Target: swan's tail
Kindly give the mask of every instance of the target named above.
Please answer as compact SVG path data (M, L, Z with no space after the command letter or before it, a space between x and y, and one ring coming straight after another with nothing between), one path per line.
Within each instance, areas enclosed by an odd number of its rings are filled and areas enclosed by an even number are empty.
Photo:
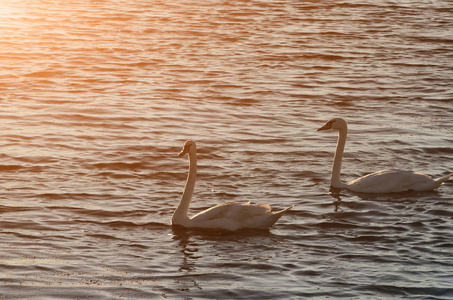
M437 183L437 187L441 185L445 182L450 179L450 178L453 174L453 173L451 173L447 175L433 180Z
M293 205L290 206L282 210L273 212L272 220L272 224L269 226L271 226L285 213L289 210L293 208L295 206Z
M293 208L294 206L294 204L280 211L277 211L273 213L276 215L282 216L280 215L282 215L287 211Z

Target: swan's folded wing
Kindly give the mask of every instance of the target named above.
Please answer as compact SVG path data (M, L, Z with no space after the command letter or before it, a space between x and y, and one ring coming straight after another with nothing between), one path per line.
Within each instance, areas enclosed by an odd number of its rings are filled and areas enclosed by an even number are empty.
M266 204L260 204L240 203L230 202L228 203L220 204L203 211L195 215L190 219L207 220L217 219L219 218L226 217L234 219L241 219L249 217L258 215L262 215L270 212L271 210L270 206Z
M264 228L263 224L258 224L269 216L273 216L270 206L265 204L235 203L231 203L220 204L199 213L192 217L191 220L193 227L208 228L219 228L231 230L236 230L242 228Z
M394 192L417 191L428 189L433 184L433 179L425 174L402 170L392 169L386 169L366 175L355 180L347 183L353 191L365 193L385 193Z

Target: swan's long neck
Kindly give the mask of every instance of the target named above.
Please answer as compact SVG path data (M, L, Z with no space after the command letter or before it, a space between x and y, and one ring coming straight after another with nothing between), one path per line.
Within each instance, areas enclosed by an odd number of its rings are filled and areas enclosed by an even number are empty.
M189 170L184 190L182 196L181 200L173 215L172 219L172 223L179 225L186 225L186 222L189 222L188 212L194 190L196 180L197 172L197 160L196 153L189 153Z
M341 182L340 177L342 161L345 146L347 134L347 128L346 128L339 130L339 134L338 138L337 145L333 162L331 177L331 186L337 188L345 187L344 186L345 184Z

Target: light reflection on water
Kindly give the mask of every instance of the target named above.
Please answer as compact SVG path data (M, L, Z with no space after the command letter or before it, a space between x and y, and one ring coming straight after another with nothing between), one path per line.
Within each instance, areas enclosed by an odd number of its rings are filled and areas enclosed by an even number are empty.
M433 193L390 195L359 195L345 191L328 190L331 162L336 143L336 133L320 134L315 131L332 117L343 117L351 124L343 164L343 179L347 180L388 167L417 170L437 177L452 172L451 44L452 12L449 1L382 2L354 1L344 2L246 1L194 3L190 1L141 3L130 1L67 1L59 3L28 1L3 1L0 7L0 111L1 143L0 166L2 189L0 207L0 298L130 298L289 299L313 297L384 298L395 297L445 299L451 297L452 181ZM173 230L168 223L182 191L187 171L187 160L176 157L185 139L196 139L199 150L199 173L191 213L228 201L252 201L280 208L297 205L268 232L245 231L233 234Z

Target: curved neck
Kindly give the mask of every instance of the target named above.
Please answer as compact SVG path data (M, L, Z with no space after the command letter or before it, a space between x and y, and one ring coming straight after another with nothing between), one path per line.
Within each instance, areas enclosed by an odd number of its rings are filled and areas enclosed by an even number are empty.
M340 188L344 186L344 183L341 182L340 177L342 161L345 146L347 134L347 128L339 130L339 134L338 138L337 145L333 162L331 177L331 186L333 187Z
M189 153L189 169L187 179L181 200L173 215L172 219L172 223L175 224L182 225L189 220L188 213L189 208L194 190L196 180L197 172L197 160L196 153L192 154Z

